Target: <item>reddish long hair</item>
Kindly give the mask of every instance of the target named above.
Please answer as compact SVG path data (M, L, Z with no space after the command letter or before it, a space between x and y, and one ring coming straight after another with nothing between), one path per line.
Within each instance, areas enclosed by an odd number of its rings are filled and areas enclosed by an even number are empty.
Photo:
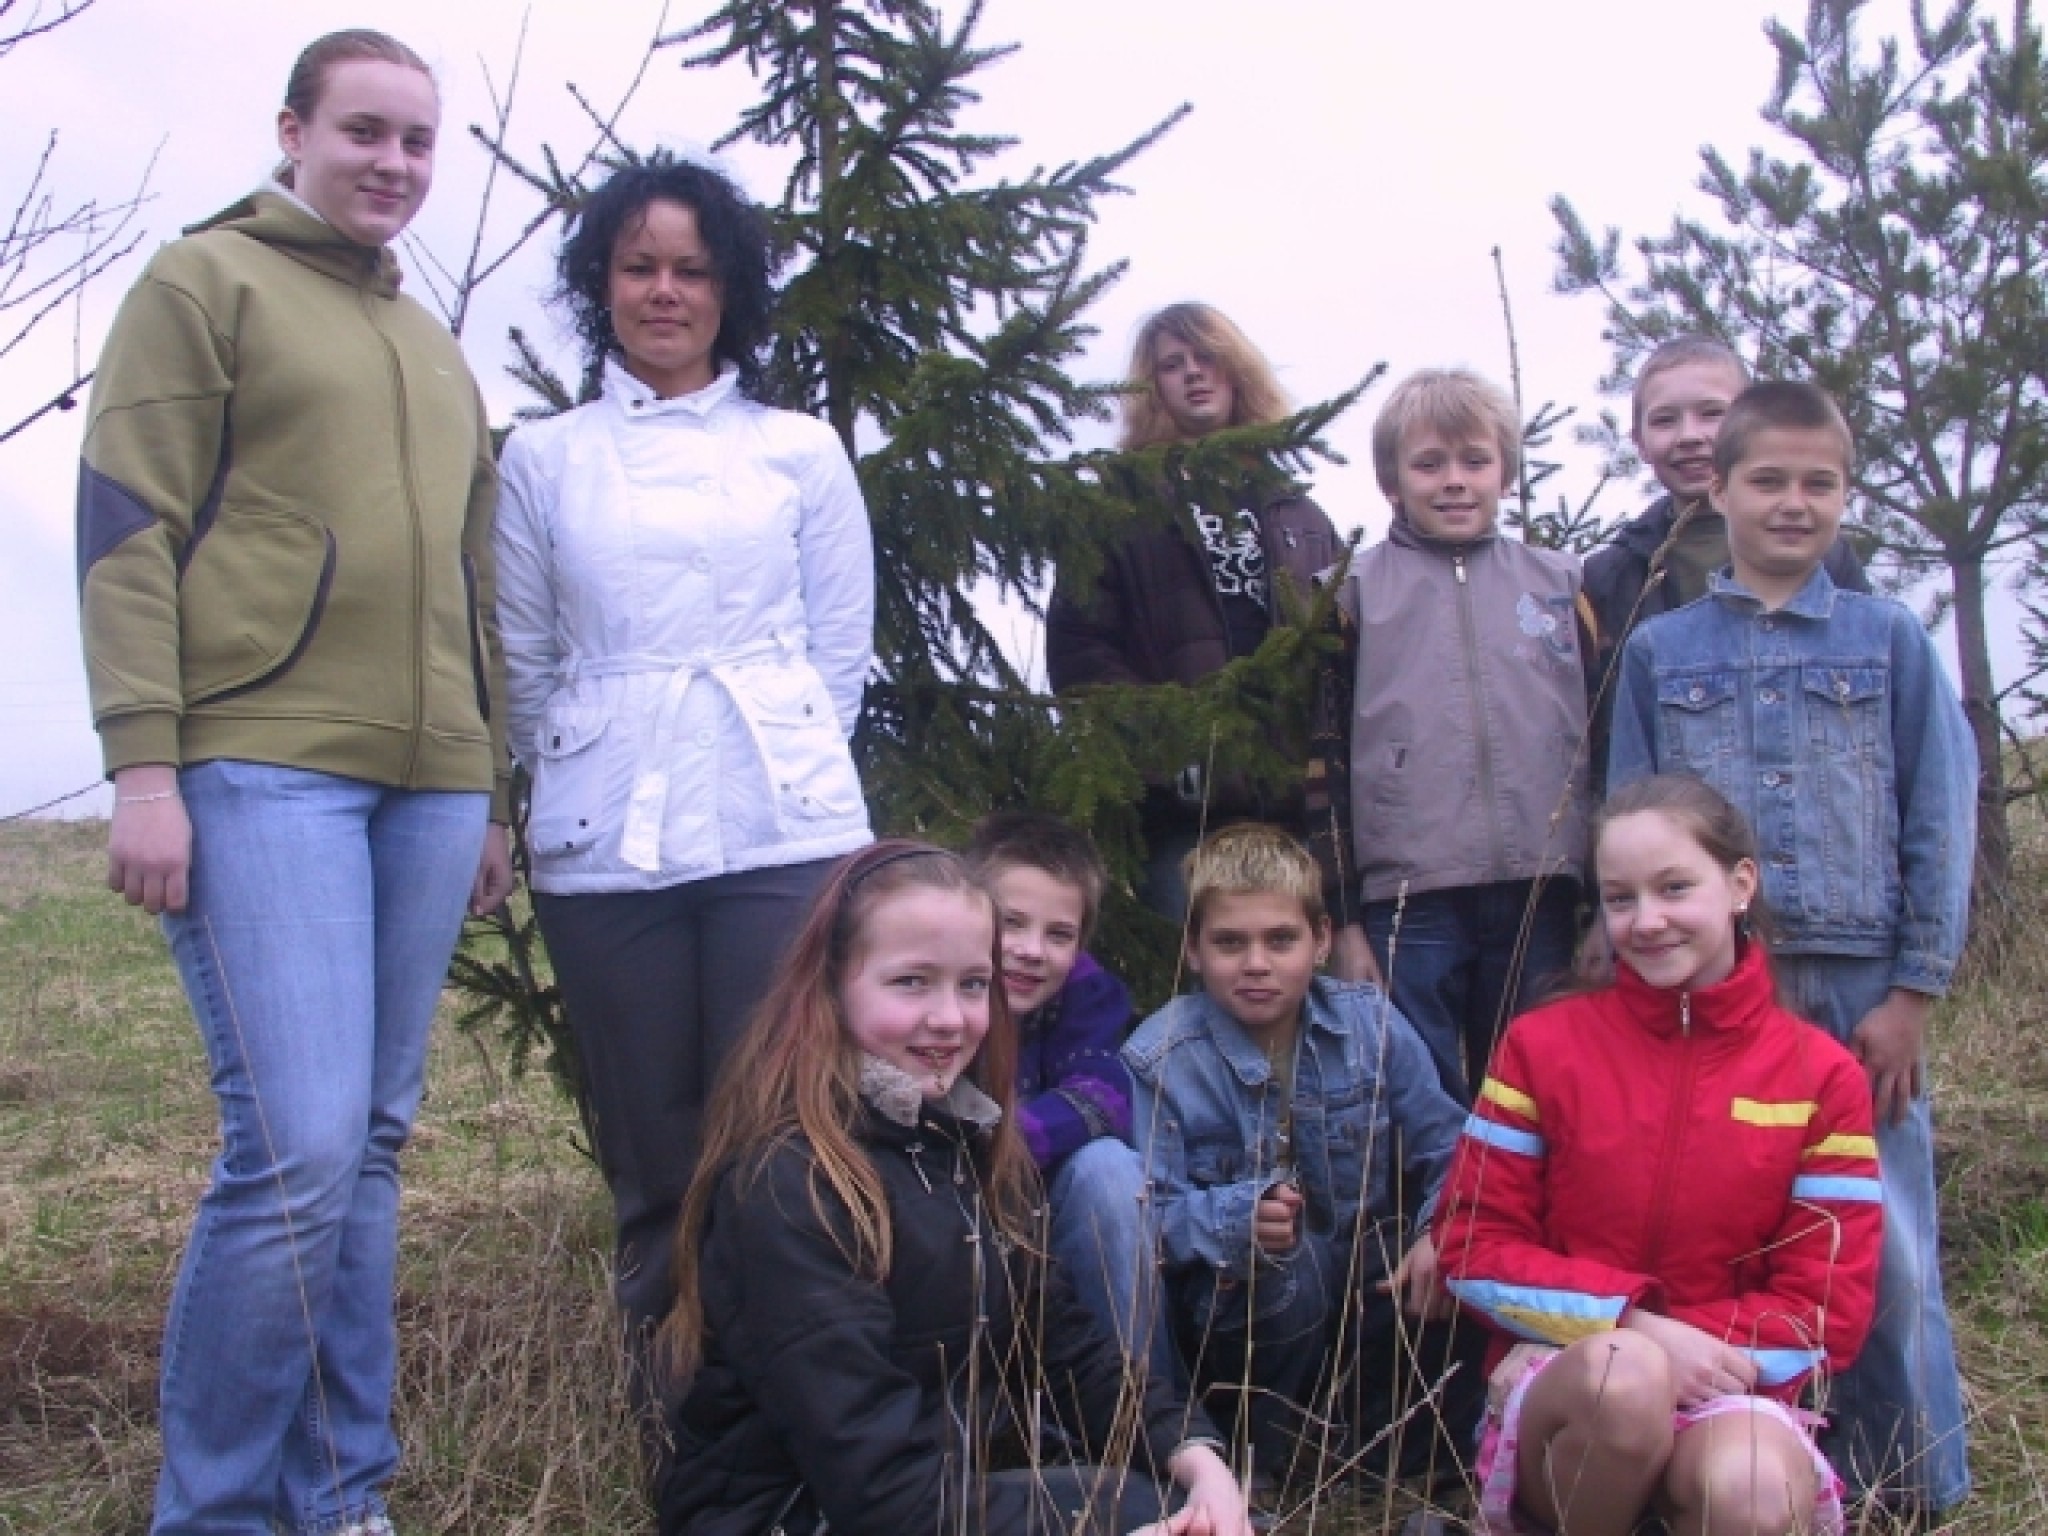
M970 894L989 905L992 964L1000 971L1000 931L991 897L959 856L930 845L890 838L845 858L822 886L768 993L724 1068L709 1111L701 1157L683 1204L675 1252L676 1302L660 1334L667 1361L678 1376L687 1376L701 1360L704 1340L700 1261L705 1220L722 1178L754 1174L777 1149L800 1138L810 1149L812 1205L822 1219L833 1206L851 1216L850 1265L878 1279L888 1275L893 1248L886 1194L878 1172L857 1139L861 1053L844 1026L840 988L859 960L862 937L873 914L895 896L919 888ZM990 1027L965 1076L1004 1110L984 1153L983 1186L989 1212L1006 1236L1035 1245L1033 1164L1012 1120L1018 1044L1000 985L990 987Z

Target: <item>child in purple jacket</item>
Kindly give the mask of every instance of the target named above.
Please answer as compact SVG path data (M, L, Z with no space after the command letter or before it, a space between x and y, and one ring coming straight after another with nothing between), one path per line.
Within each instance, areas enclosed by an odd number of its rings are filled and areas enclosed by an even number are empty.
M1146 1218L1144 1169L1130 1143L1132 1088L1118 1051L1136 1015L1128 990L1080 947L1092 928L1107 879L1100 858L1085 834L1057 818L1033 811L989 815L976 827L965 855L996 902L1001 930L1001 981L1018 1033L1017 1122L1045 1182L1050 1208L1050 1246L1083 1300L1132 1361L1149 1358L1156 1369L1171 1370L1171 1356L1158 1328L1158 1273L1152 1232Z

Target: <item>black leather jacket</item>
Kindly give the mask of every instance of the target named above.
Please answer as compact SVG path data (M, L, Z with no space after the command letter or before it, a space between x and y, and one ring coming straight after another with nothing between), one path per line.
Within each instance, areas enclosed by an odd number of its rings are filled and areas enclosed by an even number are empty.
M982 1475L1023 1444L1019 1426L1037 1422L1034 1407L1059 1425L1083 1460L1111 1461L1129 1445L1113 1436L1124 1379L1116 1347L1100 1336L1059 1273L998 1234L978 1195L986 1132L929 1103L911 1126L869 1109L858 1134L887 1191L895 1253L886 1281L854 1272L848 1212L829 1195L814 1200L812 1152L800 1138L776 1148L758 1166L723 1177L702 1243L702 1287L707 1325L705 1362L669 1418L675 1457L659 1501L663 1536L765 1536L772 1528L805 1533L827 1520L833 1536L901 1536L1023 1528L1024 1512L995 1507L1023 1491L984 1485ZM1133 1476L1158 1475L1187 1433L1213 1434L1160 1383L1146 1387Z

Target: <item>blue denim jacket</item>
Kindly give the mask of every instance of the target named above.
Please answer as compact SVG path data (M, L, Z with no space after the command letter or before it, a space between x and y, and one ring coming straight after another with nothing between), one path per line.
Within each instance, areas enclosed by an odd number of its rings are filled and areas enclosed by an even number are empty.
M1976 759L1966 720L1922 624L1895 601L1841 590L1818 568L1792 600L1773 612L1723 572L1711 578L1709 596L1641 626L1625 647L1616 699L1607 782L1613 788L1656 772L1688 772L1712 784L1749 818L1758 838L1765 898L1781 933L1776 947L1785 954L1891 959L1892 985L1938 996L1947 989L1964 943L1974 847Z
M1292 1172L1304 1194L1304 1247L1316 1239L1349 1247L1361 1224L1394 1217L1420 1192L1425 1225L1449 1166L1465 1114L1444 1092L1426 1046L1378 988L1317 979L1306 1001L1295 1067L1292 1151L1280 1147L1281 1095L1264 1050L1204 992L1176 998L1144 1022L1122 1049L1135 1083L1134 1128L1137 1148L1146 1168L1166 1267L1207 1269L1224 1283L1248 1281L1256 1261L1252 1220L1259 1195ZM1397 1187L1392 1130L1398 1126L1405 1185ZM1274 1307L1284 1301L1284 1287L1267 1287Z

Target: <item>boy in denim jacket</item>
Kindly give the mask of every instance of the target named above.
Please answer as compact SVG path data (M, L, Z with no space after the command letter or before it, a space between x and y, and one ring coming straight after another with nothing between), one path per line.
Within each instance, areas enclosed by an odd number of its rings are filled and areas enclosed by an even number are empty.
M1198 1389L1224 1386L1245 1394L1245 1409L1232 1417L1253 1445L1253 1472L1277 1482L1341 1445L1301 1445L1307 1419L1332 1413L1333 1345L1340 1340L1360 1354L1360 1446L1407 1405L1394 1399L1438 1380L1453 1344L1448 1328L1430 1329L1396 1387L1396 1301L1420 1317L1442 1316L1443 1296L1427 1224L1462 1124L1462 1111L1442 1089L1428 1049L1377 988L1318 979L1331 939L1317 864L1303 847L1274 827L1245 823L1210 836L1185 862L1190 898L1185 961L1202 986L1151 1015L1122 1050L1135 1084L1135 1139L1153 1191L1172 1327ZM1467 1450L1480 1388L1474 1353L1452 1382L1442 1417L1458 1451ZM1397 1216L1420 1200L1422 1236L1401 1253ZM1407 1469L1430 1450L1429 1435L1409 1427Z
M1964 943L1973 854L1976 764L1967 725L1922 624L1897 602L1839 589L1822 566L1845 511L1854 445L1836 402L1812 385L1774 381L1753 385L1732 403L1715 444L1712 500L1728 521L1731 569L1713 576L1706 598L1643 625L1624 648L1614 719L1608 782L1617 787L1654 772L1690 772L1711 783L1751 818L1762 855L1765 898L1778 927L1774 967L1790 1003L1851 1048L1870 1073L1886 1215L1877 1322L1855 1367L1833 1385L1829 1455L1862 1494L1929 1513L1953 1507L1969 1490L1960 1387L1939 1277L1930 1113L1924 1082L1924 1031L1934 1000L1946 991Z

